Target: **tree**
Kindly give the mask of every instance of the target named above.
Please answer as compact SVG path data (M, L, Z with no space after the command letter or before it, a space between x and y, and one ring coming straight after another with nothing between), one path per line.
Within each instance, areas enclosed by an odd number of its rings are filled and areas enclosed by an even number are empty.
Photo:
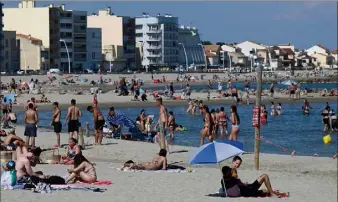
M226 44L223 42L218 42L217 41L216 45L222 46Z
M214 45L209 41L201 41L201 44L204 45Z

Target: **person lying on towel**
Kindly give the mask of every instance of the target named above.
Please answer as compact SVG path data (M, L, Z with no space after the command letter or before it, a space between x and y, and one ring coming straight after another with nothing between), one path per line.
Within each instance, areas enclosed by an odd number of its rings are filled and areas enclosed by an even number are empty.
M163 149L161 149L158 155L153 158L151 162L141 163L143 164L137 164L132 161L131 160L126 162L123 166L122 169L141 170L166 170L167 168L167 159L166 161L167 150Z

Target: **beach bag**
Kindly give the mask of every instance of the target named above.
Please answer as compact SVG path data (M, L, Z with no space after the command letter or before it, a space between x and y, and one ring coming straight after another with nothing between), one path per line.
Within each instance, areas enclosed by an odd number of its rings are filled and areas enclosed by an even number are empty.
M16 185L16 179L17 181L16 174L16 170L12 170L14 171L2 171L1 174L1 186L12 186Z

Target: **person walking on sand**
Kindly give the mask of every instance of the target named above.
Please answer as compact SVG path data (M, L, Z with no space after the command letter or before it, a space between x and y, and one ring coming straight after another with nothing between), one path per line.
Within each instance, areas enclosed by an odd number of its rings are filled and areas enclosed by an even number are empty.
M68 109L67 116L66 115L65 125L68 120L68 128L69 138L73 138L74 137L77 141L78 139L78 134L80 122L79 121L79 116L80 118L82 116L82 112L80 110L76 105L76 100L74 99L71 100L71 105Z
M30 139L31 141L31 148L34 149L35 147L35 139L37 135L37 129L38 117L37 113L34 109L34 106L31 102L28 106L28 110L25 112L25 116L24 121L26 125L25 128L24 136L26 136L26 143L28 148L30 144Z
M58 102L54 102L53 105L53 109L52 122L51 124L54 128L54 132L56 133L57 143L55 146L55 147L59 147L61 146L60 141L60 134L62 129L62 125L60 120L61 118L61 109L60 111Z
M163 105L163 101L161 97L159 97L156 99L157 105L159 108L159 117L158 121L155 126L154 129L155 131L158 126L159 126L159 141L160 149L167 149L167 151L169 151L168 148L164 148L166 147L166 143L165 134L168 127L168 115L166 107Z
M103 128L105 124L105 120L103 116L101 111L96 107L90 106L88 106L87 109L88 112L93 113L94 124L95 134L95 145L100 145L102 144L103 132Z

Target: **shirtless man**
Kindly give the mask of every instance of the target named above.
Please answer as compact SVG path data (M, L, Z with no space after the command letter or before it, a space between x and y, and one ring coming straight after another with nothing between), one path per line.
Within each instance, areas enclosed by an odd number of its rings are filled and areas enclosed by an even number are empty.
M87 109L88 112L93 113L94 124L95 134L95 145L100 145L102 144L103 132L103 128L105 124L105 121L101 111L96 107L90 106L88 106Z
M30 141L31 138L31 148L34 149L35 147L35 138L37 135L37 129L38 117L37 113L34 109L34 107L33 103L29 103L28 105L28 109L25 113L25 117L24 120L26 124L25 129L24 136L26 136L26 141L27 147L29 147Z
M159 132L159 140L160 148L162 149L166 148L166 141L165 136L166 130L168 126L168 117L167 110L163 104L163 101L161 97L160 97L156 99L157 105L159 108L159 118L157 123L154 128L155 131L158 126L160 127ZM167 150L168 152L168 147Z
M77 141L78 139L78 134L79 126L80 124L78 119L82 116L82 114L80 110L76 105L76 100L74 99L71 100L71 105L68 109L68 112L66 117L65 124L69 120L68 124L68 128L69 138L75 138Z
M36 167L35 166L37 162L38 158L33 155L33 153L29 152L25 146L21 147L17 147L16 152L17 157L15 169L16 169L17 173L16 172L18 182L23 183L27 182L28 181L30 176L34 176L42 178L45 176L41 175L40 175L34 172L33 173L32 167Z
M12 147L13 149L13 150L18 146L24 146L25 143L24 143L23 139L15 135L15 131L13 131L9 133L5 138L3 142L4 145L7 146Z
M60 147L61 143L60 145L60 133L62 129L62 125L60 119L61 115L61 111L60 111L58 102L54 102L53 105L53 109L54 109L52 117L52 121L51 125L54 127L54 131L56 134L57 140L57 144L54 146L59 147Z

